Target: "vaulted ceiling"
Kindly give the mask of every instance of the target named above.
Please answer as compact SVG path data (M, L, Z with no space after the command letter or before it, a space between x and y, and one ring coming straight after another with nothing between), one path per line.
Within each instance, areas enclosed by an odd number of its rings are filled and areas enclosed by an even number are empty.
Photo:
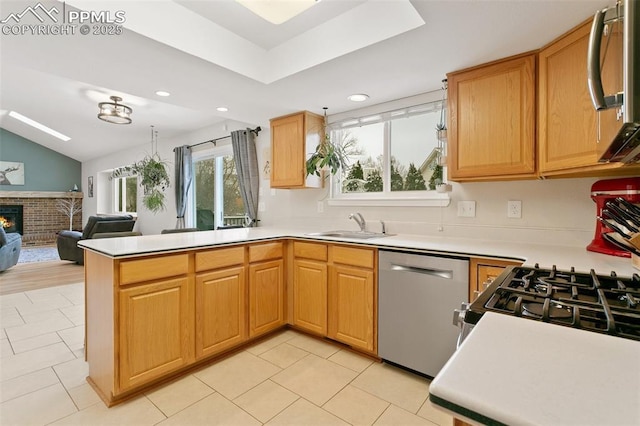
M80 34L79 23L73 35L14 34L5 27L41 24L34 16L22 15L19 21L9 18L37 5L37 1L1 1L0 10L3 32L0 36L0 126L82 162L149 141L149 125L154 125L162 138L169 138L228 120L266 126L270 118L304 109L320 113L325 105L330 114L439 89L445 73L540 47L591 16L594 11L607 5L604 0L521 0L517 1L451 0L323 0L288 22L274 26L232 0L201 1L189 0L108 1L99 0L41 1L44 10L55 8L60 17L72 11L124 12L123 34L115 35ZM112 125L97 119L97 105L113 95L119 96L134 110L131 125ZM7 116L8 111L17 111L72 138L65 143ZM371 98L363 105L347 101L348 94L367 93ZM162 98L154 93L161 89L172 94ZM224 105L228 112L215 110Z

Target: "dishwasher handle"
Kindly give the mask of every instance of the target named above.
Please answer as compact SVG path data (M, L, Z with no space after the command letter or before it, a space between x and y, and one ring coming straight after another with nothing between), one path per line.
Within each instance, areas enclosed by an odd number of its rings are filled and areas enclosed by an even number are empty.
M447 279L453 279L453 270L444 270L433 268L428 268L402 265L391 263L391 270L397 271L401 271L418 273L428 275L436 276Z

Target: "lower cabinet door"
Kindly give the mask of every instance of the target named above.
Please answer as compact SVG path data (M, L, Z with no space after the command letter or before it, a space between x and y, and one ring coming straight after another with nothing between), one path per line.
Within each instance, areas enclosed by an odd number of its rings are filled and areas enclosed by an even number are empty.
M249 308L250 312L249 337L253 337L267 332L277 328L284 324L284 268L283 259L250 265L249 278Z
M196 275L196 316L195 320L196 338L196 358L201 358L217 353L241 343L247 339L245 267L234 267L213 272Z
M121 391L146 383L193 362L193 340L192 303L187 278L181 278L140 285L120 290L119 295L120 314L119 325L119 383Z
M327 267L326 263L296 259L294 262L293 298L293 324L300 327L323 336L327 336Z
M374 323L375 291L374 274L372 270L361 269L343 266L332 266L329 284L329 322L328 337L358 348L373 352L375 351L375 328Z

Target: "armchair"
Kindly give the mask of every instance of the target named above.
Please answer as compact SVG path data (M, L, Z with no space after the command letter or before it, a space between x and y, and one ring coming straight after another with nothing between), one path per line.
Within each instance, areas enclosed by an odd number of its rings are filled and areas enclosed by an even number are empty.
M0 272L4 271L11 267L17 265L21 249L22 239L21 235L18 233L6 233L1 225L0 228Z
M67 260L76 262L78 264L84 264L83 250L77 246L78 241L86 239L96 238L101 236L95 234L103 234L108 233L112 236L125 236L132 235L132 231L135 224L135 219L130 215L99 215L95 216L90 216L82 232L65 230L60 232L57 237L57 249L61 260Z

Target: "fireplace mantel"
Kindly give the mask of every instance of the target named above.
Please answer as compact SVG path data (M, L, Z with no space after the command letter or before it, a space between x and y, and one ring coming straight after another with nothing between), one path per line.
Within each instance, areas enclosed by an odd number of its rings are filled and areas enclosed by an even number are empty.
M68 197L77 198L83 198L83 192L67 191L62 192L52 191L0 191L0 198L64 198Z

